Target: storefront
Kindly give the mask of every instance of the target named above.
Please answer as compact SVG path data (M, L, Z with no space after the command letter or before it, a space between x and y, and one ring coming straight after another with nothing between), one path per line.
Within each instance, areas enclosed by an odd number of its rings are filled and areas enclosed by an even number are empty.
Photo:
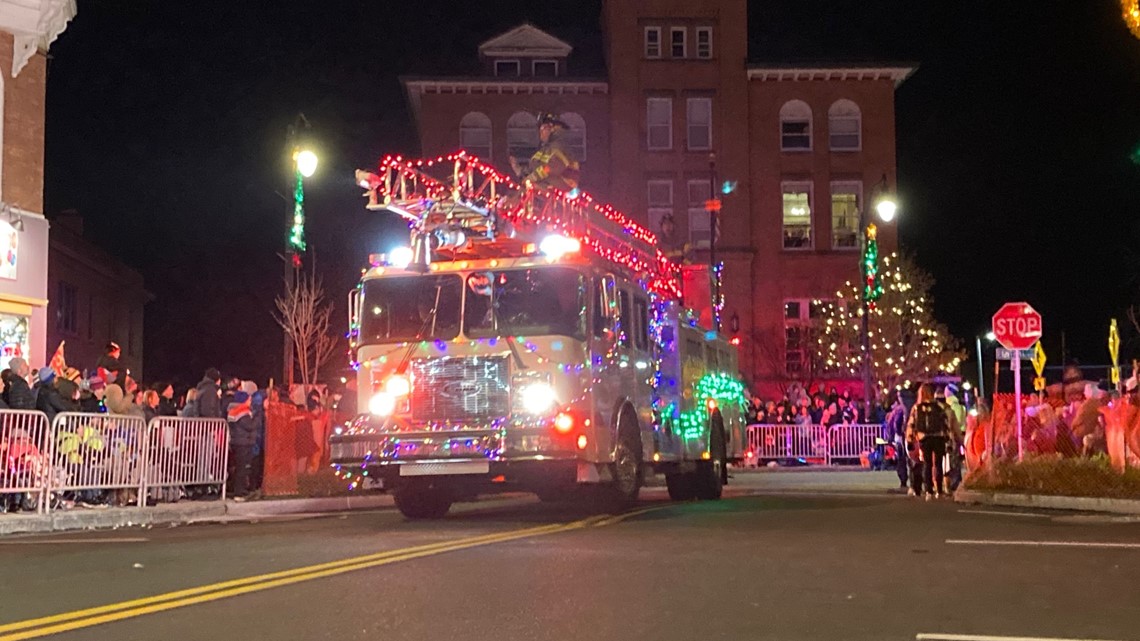
M48 222L41 216L0 205L0 369L6 368L13 357L23 357L34 367L41 367L46 364L47 354L46 338L47 320L47 306Z

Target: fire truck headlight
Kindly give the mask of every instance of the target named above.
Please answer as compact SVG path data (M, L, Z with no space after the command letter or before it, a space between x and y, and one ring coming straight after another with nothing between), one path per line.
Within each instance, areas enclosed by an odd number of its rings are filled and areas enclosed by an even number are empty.
M389 416L394 412L396 404L396 397L387 392L382 391L375 394L369 401L369 409L372 414L383 417Z
M385 392L394 398L406 396L410 393L411 389L410 381L407 376L400 374L395 374L388 378L385 384Z
M405 246L400 246L391 250L387 256L388 264L399 269L406 269L413 260L414 256L413 250L409 247Z
M543 382L533 382L520 390L523 408L529 413L534 414L541 414L549 411L556 401L555 393L552 386Z

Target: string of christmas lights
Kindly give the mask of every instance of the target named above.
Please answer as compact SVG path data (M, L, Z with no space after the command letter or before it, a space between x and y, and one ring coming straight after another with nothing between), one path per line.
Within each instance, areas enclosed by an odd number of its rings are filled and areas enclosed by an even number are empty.
M874 309L876 303L882 295L884 290L879 273L879 256L876 225L870 224L866 229L866 240L863 258L863 272L865 281L863 291L863 298L868 304L870 308Z
M1130 31L1135 37L1140 38L1140 0L1121 0L1122 12L1123 18Z

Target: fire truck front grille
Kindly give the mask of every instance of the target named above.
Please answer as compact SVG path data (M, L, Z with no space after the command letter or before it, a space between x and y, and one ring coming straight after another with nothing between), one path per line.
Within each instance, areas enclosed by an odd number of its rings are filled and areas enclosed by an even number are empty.
M488 357L472 356L417 360L412 362L413 386L411 398L411 412L414 420L456 420L483 419L508 416L510 408L509 382L510 378L507 357Z

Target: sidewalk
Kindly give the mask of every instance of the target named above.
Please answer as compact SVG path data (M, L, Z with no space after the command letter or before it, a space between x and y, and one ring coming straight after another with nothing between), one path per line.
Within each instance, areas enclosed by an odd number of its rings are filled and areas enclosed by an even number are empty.
M1022 494L960 489L955 493L954 500L961 503L997 506L1108 513L1132 515L1140 514L1140 500L1096 498Z
M185 501L177 503L165 503L143 508L131 507L91 509L77 508L55 511L49 514L0 514L0 536L6 535L96 529L114 529L123 527L194 523L231 520L254 520L259 517L346 511L351 510L393 508L391 495L373 494L360 494L340 497L274 499L241 502L228 501Z

